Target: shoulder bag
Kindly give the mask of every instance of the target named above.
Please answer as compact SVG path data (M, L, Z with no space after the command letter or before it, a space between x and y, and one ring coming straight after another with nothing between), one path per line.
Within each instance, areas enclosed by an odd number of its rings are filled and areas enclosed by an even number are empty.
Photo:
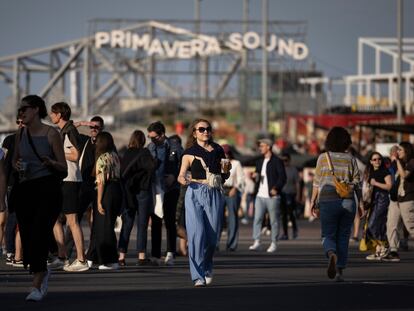
M348 198L352 193L353 189L350 185L343 181L341 181L335 176L334 169L331 158L330 157L329 152L326 152L326 156L328 164L329 169L333 177L333 179L335 186L336 191L340 198Z

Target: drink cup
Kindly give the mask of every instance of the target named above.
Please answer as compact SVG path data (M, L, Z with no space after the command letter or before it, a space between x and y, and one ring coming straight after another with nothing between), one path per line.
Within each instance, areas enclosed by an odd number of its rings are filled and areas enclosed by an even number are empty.
M221 172L225 174L229 173L230 169L230 160L228 159L221 159Z

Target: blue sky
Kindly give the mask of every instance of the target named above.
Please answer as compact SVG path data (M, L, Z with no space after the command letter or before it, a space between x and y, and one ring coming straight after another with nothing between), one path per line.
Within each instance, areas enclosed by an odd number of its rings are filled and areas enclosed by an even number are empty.
M11 54L79 38L88 34L88 21L95 18L171 19L194 19L194 0L0 0L0 56L6 56ZM339 76L356 73L357 39L362 36L387 37L396 35L396 0L269 0L269 20L308 20L308 35L307 40L312 58L319 69L323 70L328 76ZM242 0L202 0L201 5L201 19L225 19L242 20ZM413 0L404 0L404 14L405 20L404 26L405 36L414 38ZM261 19L261 0L250 0L250 19Z

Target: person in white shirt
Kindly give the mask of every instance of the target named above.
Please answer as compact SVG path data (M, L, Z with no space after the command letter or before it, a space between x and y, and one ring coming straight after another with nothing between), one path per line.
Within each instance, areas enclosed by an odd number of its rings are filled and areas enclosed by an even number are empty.
M85 271L89 269L84 252L84 239L82 229L79 223L77 215L78 215L80 206L79 201L79 191L82 180L81 172L79 167L80 141L79 133L70 118L71 114L71 108L67 103L59 102L52 105L51 110L50 117L53 123L59 127L63 142L64 150L68 171L67 177L63 180L62 187L63 202L62 203L62 211L66 218L66 223L72 233L76 249L77 259L69 265L67 257L64 239L64 235L62 223L58 220L55 225L54 229L54 233L58 248L58 257L51 263L50 267L57 269L62 268L66 271L71 272L78 272Z
M243 189L244 183L244 174L241 162L235 159L233 153L229 145L225 144L227 145L222 145L226 158L230 160L232 167L230 171L230 176L223 185L225 198L224 202L224 206L227 210L228 215L227 218L227 240L226 247L227 251L234 251L237 249L238 241L238 228L239 226L238 211L241 193Z
M268 139L261 139L259 142L259 149L263 157L259 159L256 165L255 180L256 178L256 189L255 212L253 226L253 234L254 244L249 247L249 250L255 251L261 249L260 236L262 221L266 210L268 211L271 225L271 243L266 252L272 253L276 251L277 247L277 237L279 229L280 207L280 194L286 182L286 174L284 165L280 158L272 153L272 140Z

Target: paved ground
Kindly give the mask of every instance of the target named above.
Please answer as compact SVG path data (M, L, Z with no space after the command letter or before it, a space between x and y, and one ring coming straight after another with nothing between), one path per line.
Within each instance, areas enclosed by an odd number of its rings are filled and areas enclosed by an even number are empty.
M260 252L251 252L247 250L250 243L251 226L242 226L239 251L229 253L221 250L215 257L214 285L204 288L193 288L189 274L187 259L179 256L174 267L136 267L134 255L127 258L127 267L116 271L101 271L94 269L86 272L73 274L60 271L54 272L51 277L49 293L46 299L39 303L25 303L24 298L30 285L30 276L23 270L6 266L3 260L0 264L0 304L2 310L113 310L216 310L387 310L414 310L414 243L410 240L410 251L400 253L402 259L401 263L368 262L363 254L358 251L355 244L351 244L349 267L345 273L346 281L342 283L334 283L326 277L326 261L322 253L319 236L319 224L315 222L311 224L302 219L299 239L280 242L277 253L267 254L264 250ZM263 237L267 244L269 237Z

